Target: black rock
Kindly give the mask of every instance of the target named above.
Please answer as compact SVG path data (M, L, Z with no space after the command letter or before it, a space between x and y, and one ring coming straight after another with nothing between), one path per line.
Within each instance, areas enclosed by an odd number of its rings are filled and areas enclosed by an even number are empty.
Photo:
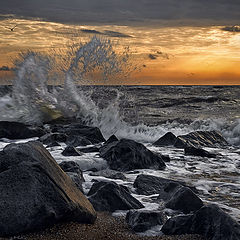
M193 146L191 147L186 147L184 150L185 155L198 156L211 158L215 158L216 156L216 154L210 153L207 151L203 149L194 147Z
M186 214L192 212L194 212L200 209L203 205L203 203L201 199L187 187L181 187L176 190L176 192L172 195L171 199L166 202L166 207L174 210L178 210L181 211Z
M64 133L70 137L71 136L78 136L86 139L90 141L92 143L90 144L95 144L103 142L105 142L105 140L100 130L96 127L92 127L79 124L75 123L67 125L63 125L55 126L55 127L52 131Z
M48 145L52 144L56 142L61 142L65 143L67 139L67 135L60 133L50 133L46 134L39 138L39 142L40 141L44 144Z
M0 122L0 138L17 139L23 139L35 137L40 137L44 135L45 133L45 131L41 128L39 127L29 126L22 123L15 122L1 121Z
M240 238L240 224L236 221L229 215L222 210L216 205L211 204L203 207L198 211L194 214L192 221L191 232L202 235L203 236L207 239L214 240L218 240L222 239L227 240L239 240Z
M191 214L187 215L181 215L168 219L164 225L163 226L161 230L165 235L178 235L191 234L191 228L193 215Z
M200 209L193 215L179 216L169 219L162 228L162 232L165 234L170 235L195 234L203 235L206 239L213 240L240 240L240 224L216 205L210 204L211 205L204 206Z
M174 145L174 146L178 148L195 147L197 148L202 147L224 147L228 145L227 141L225 140L221 134L215 131L195 131L197 132L192 132L186 135L179 136L178 135L177 140Z
M89 174L92 176L101 176L112 179L117 179L126 180L126 178L124 174L118 171L113 170L109 169L105 169L103 170L91 173Z
M76 147L71 146L67 146L62 153L63 156L80 156L83 154L75 148Z
M127 191L126 191L125 187L119 185L114 182L95 182L89 192L89 199L92 204L97 211L104 211L113 212L117 210L126 210L143 208L144 206Z
M152 169L163 170L166 166L162 158L159 156L153 153L149 150L142 144L136 142L132 140L124 139L119 140L121 141L116 141L106 145L100 148L100 156L107 160L108 164L111 169L115 170L124 171L128 171L136 169L143 169L148 168Z
M144 195L148 195L159 194L159 199L161 199L165 201L172 199L171 198L177 190L183 186L187 186L184 182L176 181L163 178L150 175L146 175L142 174L138 175L134 182L134 187L136 188L136 192L139 194ZM195 193L196 189L190 187Z
M115 135L111 135L109 138L104 144L106 144L106 145L110 143L118 141L118 139Z
M167 133L156 141L156 142L153 143L154 146L173 146L175 143L177 139L177 137L171 132L169 132Z
M0 236L12 236L24 232L37 230L62 221L74 221L82 223L93 223L96 218L96 214L91 204L65 173L64 173L50 154L39 142L30 142L22 144L11 144L4 148L0 155L0 190L1 194L0 201Z
M165 214L163 212L157 211L136 210L135 210L131 210L127 213L126 217L126 221L132 230L136 232L143 232L152 228L153 227L157 225L162 225L166 222L167 218Z
M62 146L57 142L53 142L49 144L45 147L48 148L59 146Z

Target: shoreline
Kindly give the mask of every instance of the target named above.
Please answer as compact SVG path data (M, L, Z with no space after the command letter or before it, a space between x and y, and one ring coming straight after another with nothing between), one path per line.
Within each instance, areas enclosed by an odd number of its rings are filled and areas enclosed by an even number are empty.
M202 236L196 235L191 235L161 236L153 236L155 237L147 236L140 236L132 232L126 223L124 218L120 217L112 217L109 213L103 212L99 212L95 223L93 224L83 224L71 222L67 223L62 223L56 224L51 227L38 231L31 233L27 233L12 237L2 238L0 236L0 240L12 239L31 240L87 240L125 240L170 240L205 240Z

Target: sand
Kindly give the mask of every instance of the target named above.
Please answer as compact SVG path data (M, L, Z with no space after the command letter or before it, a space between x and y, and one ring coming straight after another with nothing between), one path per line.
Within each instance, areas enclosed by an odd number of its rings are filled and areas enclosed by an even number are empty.
M98 217L95 224L91 225L87 224L71 223L65 223L57 224L51 227L41 231L33 233L26 234L12 238L0 238L0 239L31 240L137 240L135 239L150 240L158 239L165 240L205 240L201 236L195 235L168 236L156 237L142 237L135 234L129 229L123 218L117 218L113 217L107 213L98 213Z

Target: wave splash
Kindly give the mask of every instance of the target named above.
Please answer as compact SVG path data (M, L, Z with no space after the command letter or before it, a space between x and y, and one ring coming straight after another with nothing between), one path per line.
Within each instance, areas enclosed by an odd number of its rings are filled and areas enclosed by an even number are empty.
M122 79L131 73L128 62L129 56L127 51L119 55L115 50L109 39L99 38L95 36L86 44L72 50L71 54L69 54L70 61L59 67L58 61L50 56L43 55L33 52L29 52L23 55L20 61L16 63L16 78L13 84L12 93L4 96L0 98L0 103L1 113L0 120L17 121L33 124L41 124L49 120L61 117L81 119L85 124L99 127L106 138L113 134L121 138L129 138L143 142L153 142L167 132L170 131L177 135L185 134L197 130L215 130L220 131L229 142L234 145L240 145L240 120L229 125L222 120L196 120L189 124L181 124L177 122L167 123L152 127L141 124L134 126L123 121L120 111L120 104L122 93L116 89L116 97L109 103L107 107L100 109L92 99L90 95L79 86L80 83L88 83L94 79L102 79L104 83L108 84L111 79ZM61 74L65 77L61 85L53 85L49 88L49 82L53 82L53 79L58 79ZM62 63L66 59L62 56Z

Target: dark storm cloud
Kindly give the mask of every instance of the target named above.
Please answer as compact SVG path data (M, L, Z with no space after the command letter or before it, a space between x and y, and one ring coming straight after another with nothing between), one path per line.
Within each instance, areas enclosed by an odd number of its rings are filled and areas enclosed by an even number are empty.
M10 0L1 0L0 14L14 14L18 16L29 17L40 17L51 21L79 23L114 23L131 22L153 20L185 20L228 21L232 21L234 25L240 18L240 0L156 0L76 0Z
M104 30L106 31L101 32L96 30L88 29L81 29L81 32L89 34L102 35L108 36L111 37L126 38L132 37L131 36L120 32L114 31Z
M227 26L221 29L224 31L233 32L239 32L240 34L240 26Z

